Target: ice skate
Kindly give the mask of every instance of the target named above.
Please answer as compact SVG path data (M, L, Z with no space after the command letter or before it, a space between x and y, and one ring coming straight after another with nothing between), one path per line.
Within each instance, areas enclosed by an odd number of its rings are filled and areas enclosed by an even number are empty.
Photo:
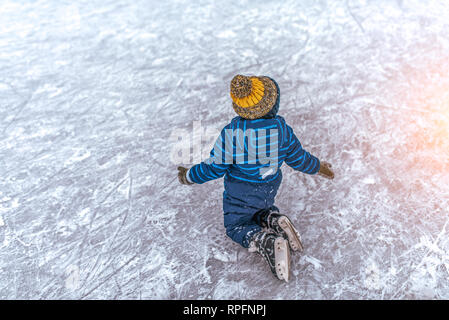
M265 258L273 274L280 280L285 280L287 283L290 279L290 249L287 241L284 237L265 231L261 231L253 236L250 246L250 252L258 252Z
M276 211L269 211L261 217L261 219L263 226L271 229L288 240L289 243L292 250L301 252L304 250L299 233L294 226L290 219L285 215L281 214Z

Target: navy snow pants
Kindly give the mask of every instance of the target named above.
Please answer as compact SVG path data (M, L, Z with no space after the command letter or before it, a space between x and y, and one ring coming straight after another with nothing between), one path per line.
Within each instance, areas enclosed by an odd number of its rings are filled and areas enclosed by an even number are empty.
M258 214L266 210L272 210L279 211L274 205L275 197L279 188L282 178L282 173L279 171L279 176L273 181L262 183L247 182L233 178L227 175L224 180L223 206L224 216L224 225L226 229L226 234L234 241L248 249L252 236L256 233L262 230L258 216Z

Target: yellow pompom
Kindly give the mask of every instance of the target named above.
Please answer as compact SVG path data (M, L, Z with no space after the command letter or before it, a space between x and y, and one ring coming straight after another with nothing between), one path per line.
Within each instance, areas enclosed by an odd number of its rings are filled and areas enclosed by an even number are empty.
M252 85L252 89L250 94L246 97L238 98L231 93L231 97L234 103L238 105L239 107L246 108L251 107L259 103L262 99L264 95L265 89L262 82L259 79L255 78L251 78Z
M259 95L263 97L264 93L264 91L260 89L255 89L254 92Z
M259 79L255 78L251 78L252 83L252 87L255 88L262 88L264 87L262 82Z
M254 94L255 99L256 97L257 103L262 99L262 96L258 93L255 91Z

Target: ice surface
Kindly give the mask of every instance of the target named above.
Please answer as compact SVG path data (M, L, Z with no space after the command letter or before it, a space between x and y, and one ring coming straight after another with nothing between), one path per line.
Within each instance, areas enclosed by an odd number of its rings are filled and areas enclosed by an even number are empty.
M0 299L308 299L449 299L449 209L449 4L445 1L209 1L3 1L0 10ZM224 233L221 199L223 187L221 180L190 187L178 185L175 166L169 158L174 142L168 140L175 129L191 132L194 121L201 121L201 126L218 130L234 116L228 93L229 82L236 73L273 76L278 82L282 92L280 112L295 130L305 149L333 164L337 176L333 182L317 176L307 176L284 167L284 179L276 203L299 226L306 252L293 255L293 280L287 284L274 279L261 257L232 242ZM201 145L207 150L213 141Z

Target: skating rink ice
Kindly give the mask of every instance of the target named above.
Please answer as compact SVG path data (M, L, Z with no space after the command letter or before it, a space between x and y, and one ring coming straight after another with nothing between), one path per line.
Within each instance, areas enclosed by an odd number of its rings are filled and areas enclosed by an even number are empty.
M127 1L1 1L0 10L0 299L449 299L449 4L445 1ZM280 115L294 128L304 148L323 160L331 162L335 171L335 180L301 174L283 165L284 180L275 202L283 213L288 214L300 230L306 251L292 256L292 280L287 284L274 278L262 258L232 242L225 234L222 210L223 180L188 187L178 184L173 148L181 143L173 139L177 131L192 134L195 121L205 131L219 130L235 116L229 95L229 81L237 74L270 75L281 87ZM201 142L201 152L209 152L213 138Z

